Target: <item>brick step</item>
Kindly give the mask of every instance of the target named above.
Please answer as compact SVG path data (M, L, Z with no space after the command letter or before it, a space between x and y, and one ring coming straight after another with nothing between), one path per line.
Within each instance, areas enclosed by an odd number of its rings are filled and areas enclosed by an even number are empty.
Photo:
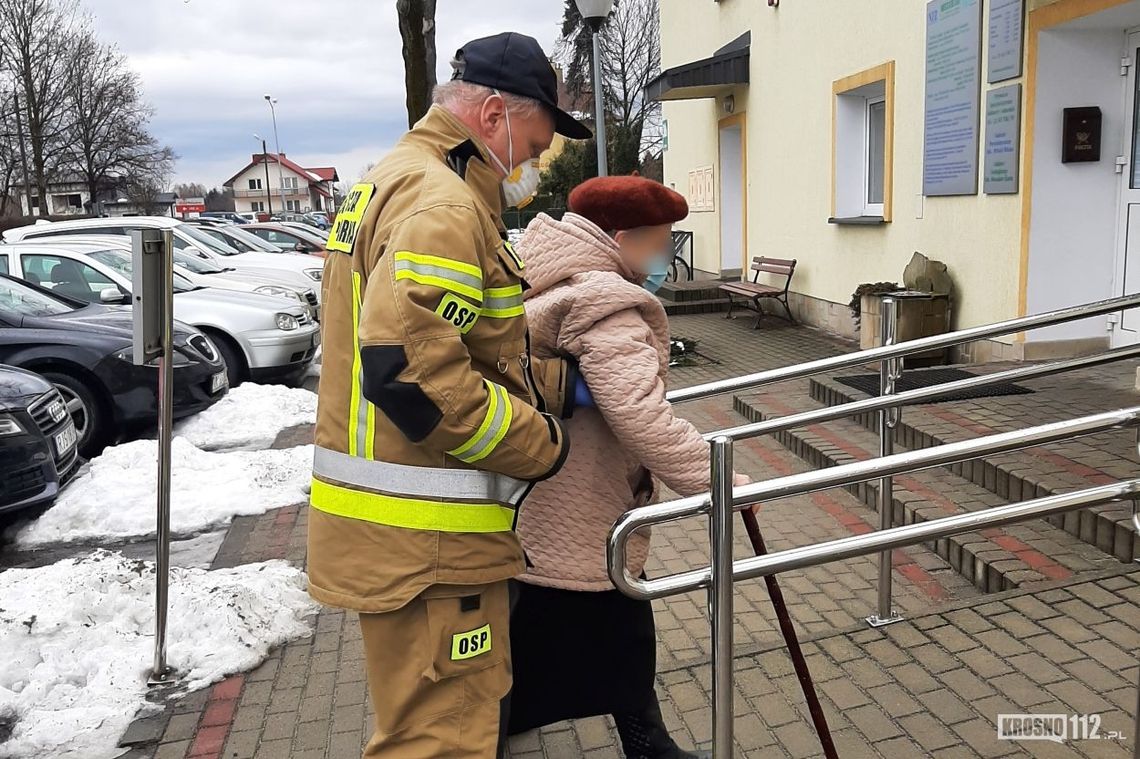
M671 316L726 312L728 308L728 302L725 298L692 300L677 302L662 299L666 313Z
M712 300L717 299L726 300L725 295L718 290L722 282L718 280L690 280L692 281L664 282L658 292L659 297L665 301L678 303L682 302Z
M1043 521L1036 521L964 534L925 544L926 548L946 560L957 572L984 592L999 592L1038 582L1069 578L1080 572L1099 570L1118 565L1111 556ZM944 470L937 469L894 478L892 517L893 525L919 523L966 511L981 511L1007 502L971 481ZM870 458L878 449L878 438L854 422L838 421L777 434L777 441L816 468L827 468ZM761 393L734 397L735 410L753 422L809 410L816 406L801 395L793 399L782 393ZM873 510L878 506L878 481L849 486L845 489Z
M1117 481L1135 476L1135 464L1129 460L1106 461L1104 455L1096 455L1095 467L1063 454L1063 444L996 456L950 465L946 469L1011 502L1034 499ZM1132 506L1125 504L1108 504L1046 518L1051 524L1125 562L1140 558L1140 543L1132 526ZM895 432L895 444L913 450L941 445L970 436L992 435L994 431L959 414L944 405L904 409ZM827 377L809 379L810 395L817 403L834 406L869 397ZM851 418L866 429L876 432L878 423L875 413ZM925 419L926 414L936 415L937 424L915 423L915 418Z

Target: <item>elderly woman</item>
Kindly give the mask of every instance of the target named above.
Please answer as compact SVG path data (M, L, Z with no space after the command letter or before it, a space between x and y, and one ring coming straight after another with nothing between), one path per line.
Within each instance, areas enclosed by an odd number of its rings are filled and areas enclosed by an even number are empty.
M631 759L677 759L700 756L678 748L666 731L655 691L656 641L651 604L620 595L609 580L606 567L606 539L613 522L625 511L648 503L654 495L654 476L682 496L709 491L709 447L695 427L677 416L665 397L670 344L667 316L655 292L672 257L671 227L689 213L684 198L661 184L636 176L591 179L570 193L569 212L561 222L540 214L519 243L531 289L527 293L526 309L536 356L573 355L593 396L596 408L579 408L568 424L572 445L566 465L554 479L538 484L522 508L518 529L528 560L528 572L520 578L511 627L514 677L509 732L516 733L562 720L612 714L626 755ZM649 551L649 535L640 534L629 541L629 572L641 575Z

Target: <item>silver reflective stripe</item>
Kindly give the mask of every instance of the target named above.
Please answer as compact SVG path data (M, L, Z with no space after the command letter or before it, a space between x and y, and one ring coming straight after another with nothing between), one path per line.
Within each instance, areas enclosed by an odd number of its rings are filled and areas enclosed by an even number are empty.
M502 297L488 297L484 299L483 310L504 310L523 306L524 302L522 294L516 296Z
M360 457L367 457L369 446L368 433L370 432L368 423L369 401L365 396L363 389L363 366L362 358L359 362L360 367L358 373L356 384L359 393L358 402L356 432L357 444L356 451Z
M420 263L404 259L396 259L395 264L395 271L411 271L424 276L428 276L451 281L481 292L484 284L480 278L461 272L437 266Z
M397 495L430 499L445 498L460 500L493 502L518 507L529 487L528 483L498 474L473 470L447 469L410 466L360 458L316 446L313 467L313 475L341 484Z

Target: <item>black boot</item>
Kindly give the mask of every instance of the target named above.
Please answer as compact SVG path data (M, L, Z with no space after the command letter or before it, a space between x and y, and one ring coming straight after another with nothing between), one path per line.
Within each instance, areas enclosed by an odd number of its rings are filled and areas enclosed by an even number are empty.
M670 737L664 724L659 705L655 699L651 706L640 712L613 714L626 759L711 759L711 754L707 752L691 752L681 749Z

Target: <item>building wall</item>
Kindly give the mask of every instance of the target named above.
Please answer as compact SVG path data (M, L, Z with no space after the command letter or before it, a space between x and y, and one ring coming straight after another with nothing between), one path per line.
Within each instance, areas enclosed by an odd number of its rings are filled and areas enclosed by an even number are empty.
M955 324L962 327L1013 317L1018 308L1022 195L921 199L925 76L925 3L884 0L829 3L825 17L812 4L786 3L777 9L749 0L723 0L719 3L662 2L663 66L668 67L710 56L718 48L751 29L751 72L747 98L738 89L735 112L747 114L748 208L748 254L799 259L793 289L809 298L845 305L859 283L886 280L901 281L902 272L915 250L947 263L957 286ZM853 227L828 224L832 204L832 82L893 60L896 73L893 222L875 227ZM712 99L664 104L669 127L669 148L665 154L666 181L685 193L690 169L716 164L718 103ZM719 260L718 221L715 214L693 214L679 226L697 232L697 268L711 270Z

